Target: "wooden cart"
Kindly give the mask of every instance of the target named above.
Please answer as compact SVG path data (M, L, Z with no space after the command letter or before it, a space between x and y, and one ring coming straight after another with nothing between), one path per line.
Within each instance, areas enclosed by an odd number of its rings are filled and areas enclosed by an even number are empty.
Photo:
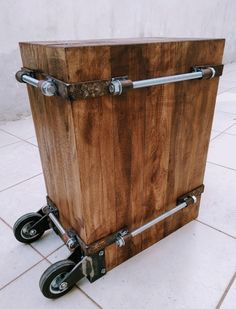
M174 39L145 38L139 39L104 40L69 42L44 42L20 43L23 67L16 75L17 80L28 84L28 90L47 190L47 205L35 213L27 214L18 219L14 227L15 237L21 242L30 243L40 238L44 231L51 228L62 237L71 253L68 259L55 263L47 269L40 279L40 288L46 297L55 298L67 293L79 279L85 276L92 282L99 278L111 269L150 246L197 217L201 194L203 190L203 179L219 78L223 71L222 59L224 44L224 39Z

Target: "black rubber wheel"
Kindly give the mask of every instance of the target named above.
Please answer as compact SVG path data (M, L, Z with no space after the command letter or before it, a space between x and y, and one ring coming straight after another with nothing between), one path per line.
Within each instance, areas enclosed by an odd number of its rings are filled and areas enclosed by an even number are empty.
M63 287L63 280L68 273L74 268L75 264L75 263L69 260L63 260L55 263L46 269L46 270L42 275L39 282L39 286L42 293L45 297L52 299L58 298L69 292L73 287L73 285L68 287L65 283Z
M30 229L33 225L43 217L40 214L36 213L29 213L20 217L15 223L13 227L13 230L15 238L20 242L25 243L31 243L37 240L43 235L44 231L37 232L35 229L30 231Z

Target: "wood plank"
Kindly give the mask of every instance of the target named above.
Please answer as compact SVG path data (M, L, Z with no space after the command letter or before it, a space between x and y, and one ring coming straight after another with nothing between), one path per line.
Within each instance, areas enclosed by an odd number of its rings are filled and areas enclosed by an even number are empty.
M81 184L83 193L84 212L86 220L86 243L90 243L111 233L116 231L116 215L115 208L112 208L115 202L114 167L113 138L113 112L112 97L103 97L98 99L82 100L73 101L72 107L78 154L78 159L80 163ZM69 80L77 81L92 79L106 79L110 74L110 65L109 67L110 52L108 48L96 48L91 47L80 49L71 49L67 51L68 73ZM103 63L101 66L101 59L103 59Z

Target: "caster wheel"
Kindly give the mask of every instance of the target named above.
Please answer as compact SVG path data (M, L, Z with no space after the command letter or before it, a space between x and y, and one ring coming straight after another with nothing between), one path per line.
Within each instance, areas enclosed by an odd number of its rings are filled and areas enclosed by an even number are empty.
M13 227L13 232L15 237L19 242L26 243L31 243L37 240L43 235L44 231L37 232L35 229L30 231L30 229L33 225L43 217L40 214L36 213L28 213L19 218L15 223Z
M75 263L69 260L63 260L57 262L49 267L42 275L39 282L39 286L42 293L45 297L52 299L58 298L62 296L68 292L73 288L73 284L72 286L67 286L67 284L63 283L63 280L68 273L74 268L75 264Z

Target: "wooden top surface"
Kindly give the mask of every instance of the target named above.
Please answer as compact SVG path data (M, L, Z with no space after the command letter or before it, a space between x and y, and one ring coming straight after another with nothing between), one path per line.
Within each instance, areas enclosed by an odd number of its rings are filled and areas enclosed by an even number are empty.
M106 39L85 40L67 41L40 41L24 42L20 42L20 44L44 45L45 45L49 47L62 47L66 48L75 47L100 46L106 46L125 45L148 44L154 43L175 42L201 41L206 41L225 40L221 38L177 38L157 37L147 37L143 38L128 38Z

